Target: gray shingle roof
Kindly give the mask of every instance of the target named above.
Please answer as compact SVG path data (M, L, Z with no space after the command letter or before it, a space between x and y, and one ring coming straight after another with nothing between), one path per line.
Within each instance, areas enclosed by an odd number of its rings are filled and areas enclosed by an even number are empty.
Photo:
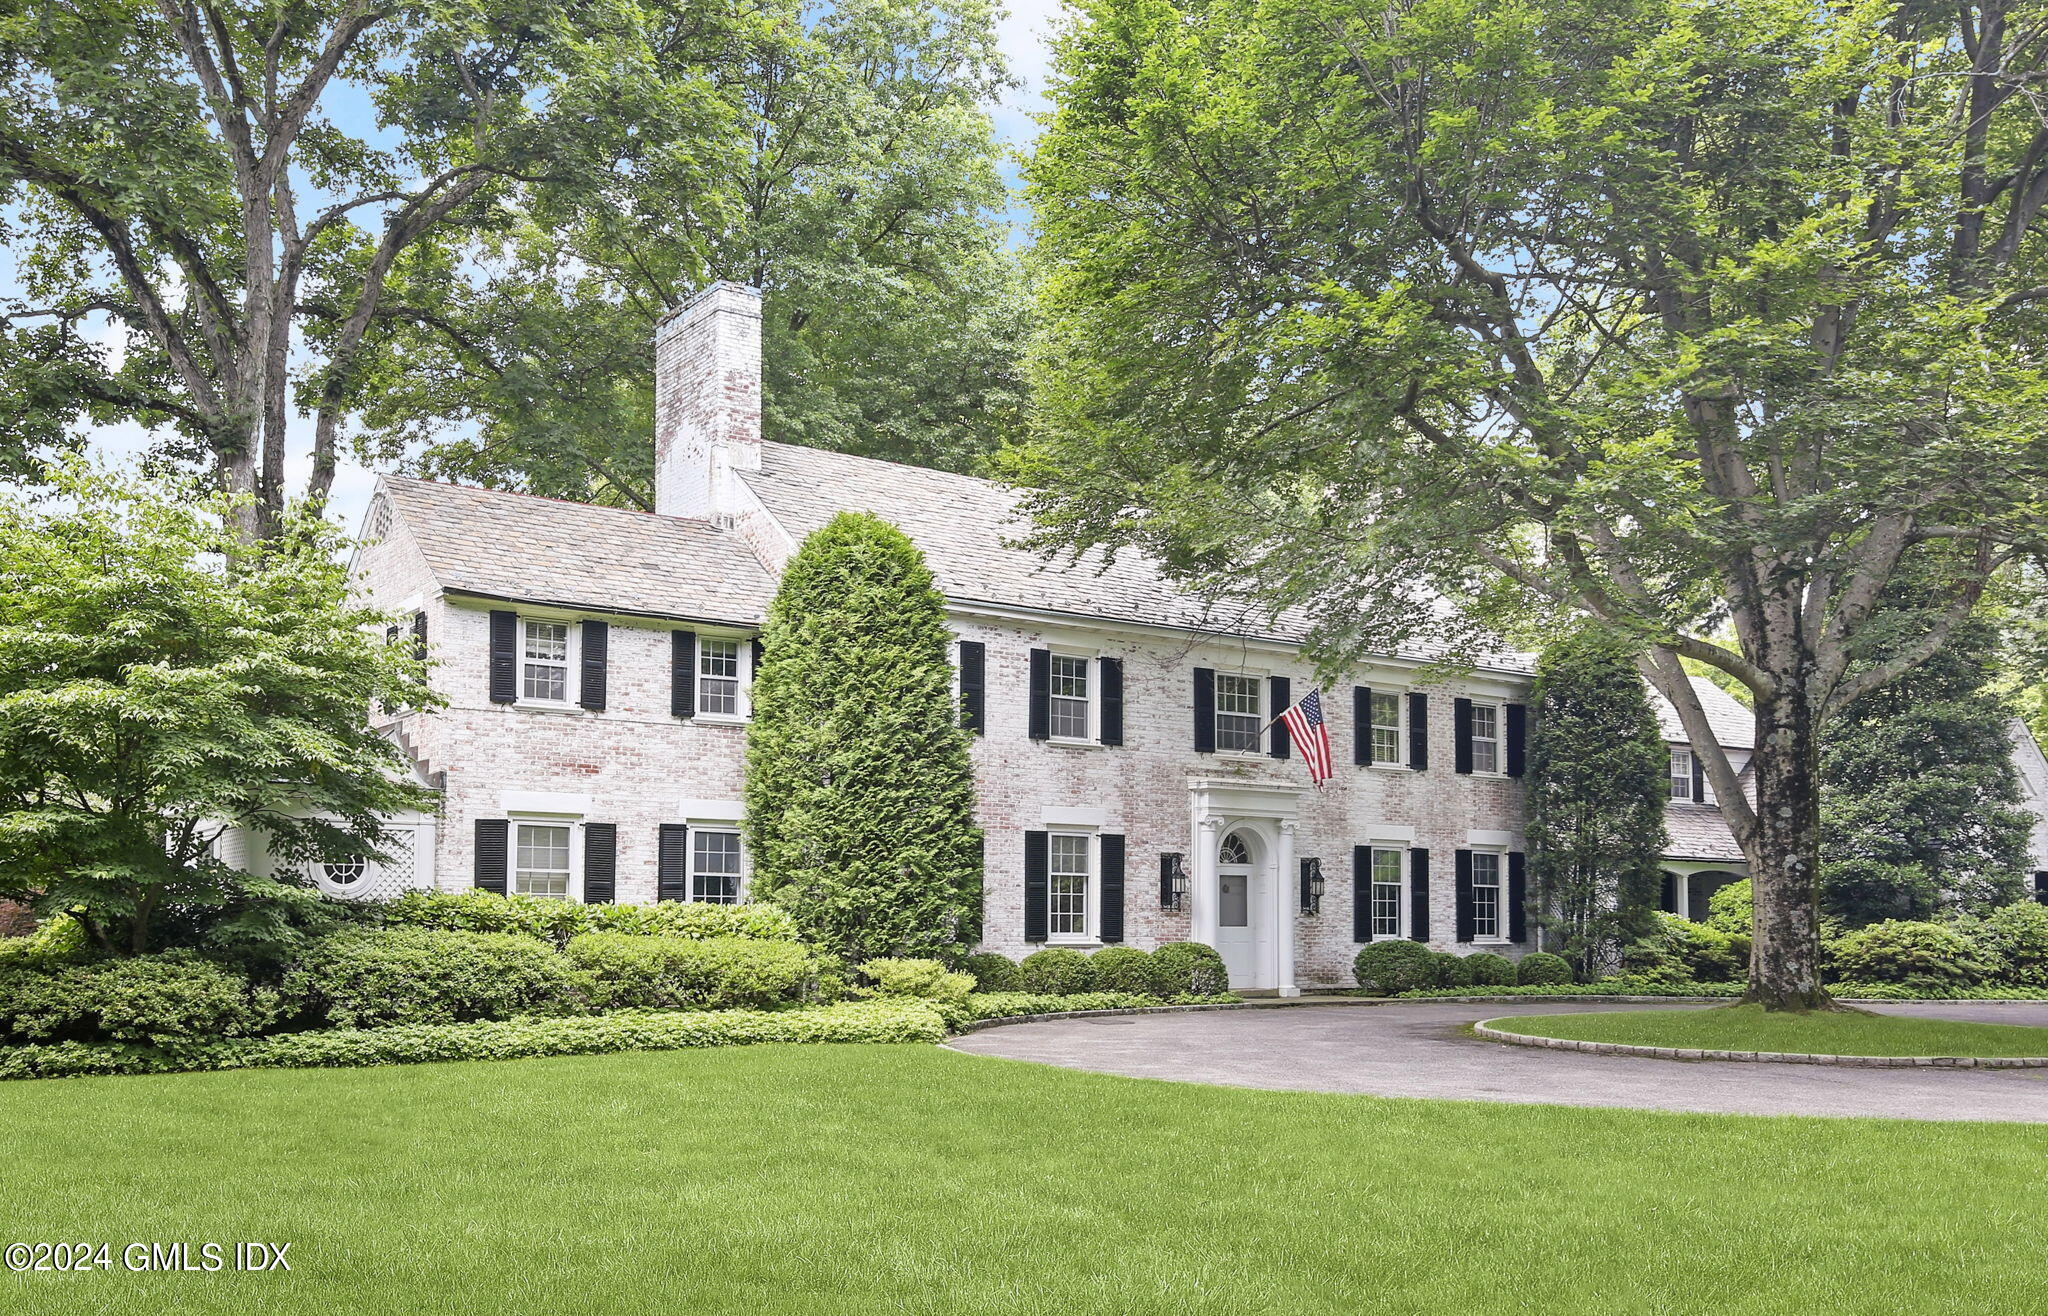
M1666 818L1669 843L1664 853L1667 858L1738 863L1744 856L1719 808L1715 806L1674 801L1667 808Z
M444 589L498 598L581 607L595 611L746 623L763 618L776 584L739 537L693 520L385 475L379 488L406 525Z
M1717 739L1725 747L1747 749L1753 747L1754 723L1752 711L1706 677L1692 676L1690 680ZM1663 696L1652 689L1649 695L1666 740L1681 743L1690 741L1675 709Z

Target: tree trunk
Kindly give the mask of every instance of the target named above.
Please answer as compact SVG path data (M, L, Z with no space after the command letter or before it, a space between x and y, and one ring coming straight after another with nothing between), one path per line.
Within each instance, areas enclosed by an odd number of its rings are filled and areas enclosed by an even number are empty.
M1756 827L1749 846L1753 893L1752 952L1745 1001L1773 1010L1808 1010L1826 1008L1832 1003L1820 983L1817 883L1819 859L1819 793L1814 719L1803 680L1781 679L1777 692L1757 699L1754 771L1757 792Z

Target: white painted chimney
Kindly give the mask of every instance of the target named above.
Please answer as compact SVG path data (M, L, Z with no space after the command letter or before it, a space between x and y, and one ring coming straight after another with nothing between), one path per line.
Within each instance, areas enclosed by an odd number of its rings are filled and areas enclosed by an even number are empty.
M739 509L736 471L758 470L761 462L761 293L731 281L712 284L658 323L655 335L655 510L661 514L712 520L730 519Z

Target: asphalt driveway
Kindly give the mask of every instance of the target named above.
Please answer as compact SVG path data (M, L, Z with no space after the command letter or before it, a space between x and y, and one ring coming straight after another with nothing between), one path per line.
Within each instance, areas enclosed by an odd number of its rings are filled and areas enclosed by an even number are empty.
M1515 1015L1677 1007L1529 1001L1485 1004L1441 1002L1315 1006L1083 1018L991 1028L952 1041L960 1051L1129 1076L1261 1088L1408 1097L1657 1109L1690 1112L2048 1122L2048 1070L1870 1069L1774 1064L1675 1061L1528 1048L1484 1041L1465 1034L1464 1026L1481 1019ZM2048 1026L2048 1003L1961 1002L1871 1006L1886 1013Z

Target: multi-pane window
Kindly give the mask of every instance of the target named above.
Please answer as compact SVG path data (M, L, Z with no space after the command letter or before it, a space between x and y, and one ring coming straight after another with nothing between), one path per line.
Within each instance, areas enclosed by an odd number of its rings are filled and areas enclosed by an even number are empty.
M565 622L525 620L523 627L522 698L529 700L566 702L568 697L569 625Z
M1254 676L1220 673L1215 677L1215 695L1216 715L1215 739L1218 750L1225 751L1254 752L1258 751L1262 708L1260 679Z
M740 663L740 640L701 636L698 641L697 672L698 713L702 714L735 716L739 715Z
M1048 900L1049 930L1052 937L1085 938L1088 934L1088 902L1090 878L1090 838L1086 834L1054 833L1049 836Z
M691 832L691 896L693 900L712 903L737 903L740 896L741 870L741 842L738 832L693 828Z
M1502 906L1501 873L1501 856L1497 853L1476 851L1471 854L1472 881L1473 932L1476 939L1494 939L1502 936L1501 912Z
M1398 694L1374 692L1371 697L1371 712L1372 762L1379 764L1398 764L1402 761L1401 746L1401 701Z
M1399 849L1374 849L1371 853L1371 934L1376 937L1401 935L1402 855Z
M1693 757L1689 747L1672 748L1670 755L1669 797L1674 800L1692 800Z
M518 894L564 899L570 896L570 826L555 824L522 824L517 827L515 863L512 890Z
M1495 773L1500 771L1500 747L1499 708L1495 705L1474 703L1472 710L1472 734L1471 738L1473 771L1477 773Z
M1089 738L1090 664L1085 657L1051 654L1050 659L1050 686L1049 729L1051 737L1063 739L1085 739Z

